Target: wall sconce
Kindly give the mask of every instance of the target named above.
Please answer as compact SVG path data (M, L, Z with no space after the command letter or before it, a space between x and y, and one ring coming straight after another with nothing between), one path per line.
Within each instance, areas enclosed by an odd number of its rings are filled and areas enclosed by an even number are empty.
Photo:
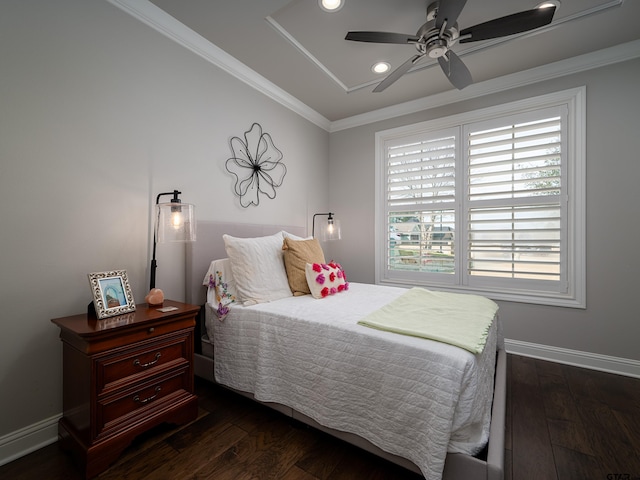
M321 232L321 240L324 241L338 240L341 239L341 232L340 221L332 216L335 214L330 212L328 213L317 213L313 215L312 233L312 237L316 238L315 235L315 220L316 216L328 216L326 225Z
M191 242L196 240L195 206L191 204L182 203L178 196L182 192L175 190L173 192L161 193L157 195L156 202L156 220L154 230L154 237L150 276L150 289L154 289L155 285L157 264L156 259L156 246L157 242L163 243L170 242ZM171 201L166 203L159 203L160 197L173 194Z

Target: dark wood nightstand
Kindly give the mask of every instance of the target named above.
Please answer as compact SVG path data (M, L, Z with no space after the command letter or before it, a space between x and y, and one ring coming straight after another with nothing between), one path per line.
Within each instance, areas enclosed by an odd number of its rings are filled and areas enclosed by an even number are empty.
M193 360L195 319L200 307L166 300L161 307L178 307L171 312L163 313L145 304L136 305L136 311L127 314L99 320L92 316L84 314L50 320L61 328L60 337L63 343L63 416L60 420L58 428L61 445L70 451L79 462L86 478L93 477L109 467L137 435L163 422L182 424L194 420L198 411L197 398L194 394L194 373Z

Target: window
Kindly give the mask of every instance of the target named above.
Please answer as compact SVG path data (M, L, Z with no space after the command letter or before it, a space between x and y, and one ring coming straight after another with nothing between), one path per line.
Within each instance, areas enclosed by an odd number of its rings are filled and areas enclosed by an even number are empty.
M584 87L461 115L376 133L377 180L376 199L376 275L378 283L422 286L481 294L497 299L585 308L584 189Z

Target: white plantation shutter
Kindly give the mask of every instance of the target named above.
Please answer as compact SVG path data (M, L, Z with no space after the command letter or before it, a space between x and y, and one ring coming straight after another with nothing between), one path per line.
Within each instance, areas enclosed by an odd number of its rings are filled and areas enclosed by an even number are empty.
M563 268L563 252L566 248L566 220L563 190L563 148L562 143L563 119L561 113L567 110L557 107L465 126L466 154L466 216L467 244L465 274L470 276L468 283L472 285L481 277L485 277L484 282L499 285L506 283L496 279L509 279L511 284L531 289L543 281L546 285L540 287L556 291L566 291L565 272Z
M435 203L452 202L455 198L455 136L444 133L440 136L413 143L390 146L388 154L388 168L387 175L389 187L388 207L390 211L403 211L407 205L418 206L430 206Z
M452 249L453 241L449 242L448 255L438 255L434 258L434 247L441 247L441 231L445 226L454 232L456 192L456 154L459 128L433 132L428 135L404 138L396 142L389 142L387 146L386 167L387 192L386 201L386 217L390 234L387 246L387 270L392 271L454 274L455 253Z
M484 294L494 298L571 306L584 306L584 198L583 109L584 94L578 89L570 94L549 95L550 101L532 99L496 109L495 114L486 110L378 133L377 142L376 244L378 248L376 271L378 283L433 286Z

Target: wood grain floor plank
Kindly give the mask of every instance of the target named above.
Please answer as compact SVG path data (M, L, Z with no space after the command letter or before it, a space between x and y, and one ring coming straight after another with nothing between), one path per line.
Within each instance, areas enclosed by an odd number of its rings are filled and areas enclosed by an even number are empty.
M562 365L536 360L536 366L540 384L542 389L544 406L551 443L588 455L593 455L585 427L576 407L575 401L563 372Z
M554 419L553 417L547 420L551 445L567 448L586 455L594 455L593 451L587 430L581 422Z
M562 377L564 378L565 365L558 363L535 359L534 361L539 375L552 375Z
M346 453L328 478L328 480L356 480L363 479L372 480L382 478L376 475L375 469L371 463L372 459L367 455L352 456ZM345 447L350 452L352 447Z
M640 458L627 437L622 426L609 406L596 400L580 398L577 402L577 406L584 423L588 428L588 435L592 450L599 459L603 470L608 474L622 473L640 475Z
M607 478L606 474L601 469L600 464L597 458L558 446L553 446L556 463L556 467L558 474L558 478L565 480L603 480Z
M626 411L622 412L615 410L613 410L614 415L620 425L622 430L626 435L632 450L638 452L638 456L640 456L640 410L631 413ZM640 477L640 472L638 472L638 477Z
M317 441L316 436L305 430L298 428L294 428L291 433L287 436L285 441L275 443L267 449L248 466L245 472L251 478L259 478L267 480L278 480L284 476L296 463L304 454L304 452L312 448Z
M23 480L38 480L42 479L53 480L84 480L78 469L77 469L70 456L59 447L58 443L54 443L29 454L0 467L0 479Z
M512 469L512 451L510 450L505 450L504 463L504 479L502 480L513 480Z
M227 428L231 422L226 422L224 416L218 415L212 413L203 417L189 428L176 431L165 439L176 451L180 452L190 447L194 442L198 442L202 437L210 437L212 433Z
M640 378L631 379L629 380L613 374L604 372L597 372L597 378L599 379L600 391L600 401L608 405L611 409L623 412L632 413L637 413L640 409Z
M574 422L580 422L580 417L578 413L570 390L564 377L556 375L539 374L539 378L540 386L542 390L545 410L545 414L550 418Z
M98 480L136 480L148 477L155 471L162 468L169 462L174 461L180 454L165 442L160 442L150 449L139 452L137 455L133 454L126 458L121 458L108 470L98 476Z
M304 454L295 465L315 477L321 480L326 480L342 459L347 450L343 441L337 441L324 433L320 433L317 443Z
M196 478L214 478L218 480L238 480L253 478L247 473L251 470L253 465L262 455L267 450L275 446L280 442L286 442L288 437L293 433L293 427L279 415L274 415L258 424L230 449L220 456L215 463L211 463L208 467L200 470Z
M283 480L319 480L319 478L310 474L302 469L295 465L280 479Z
M423 479L422 476L398 466L389 463L371 454L367 453L360 455L355 447L348 446L347 452L327 480L416 480ZM351 454L353 450L356 454Z
M203 435L189 448L182 451L179 456L164 462L156 469L145 476L137 477L143 480L190 479L213 462L226 451L246 437L246 432L234 425L227 425L226 428L213 429L209 435Z
M514 357L512 367L512 437L512 450L513 454L512 473L514 479L523 480L557 480L552 449L546 421L542 389L539 384L535 362L531 359L520 357Z
M506 370L507 381L506 384L506 393L505 416L505 449L511 451L512 449L512 404L513 406L512 397L512 389L511 380L513 376L511 368L512 364L512 355L507 355Z

